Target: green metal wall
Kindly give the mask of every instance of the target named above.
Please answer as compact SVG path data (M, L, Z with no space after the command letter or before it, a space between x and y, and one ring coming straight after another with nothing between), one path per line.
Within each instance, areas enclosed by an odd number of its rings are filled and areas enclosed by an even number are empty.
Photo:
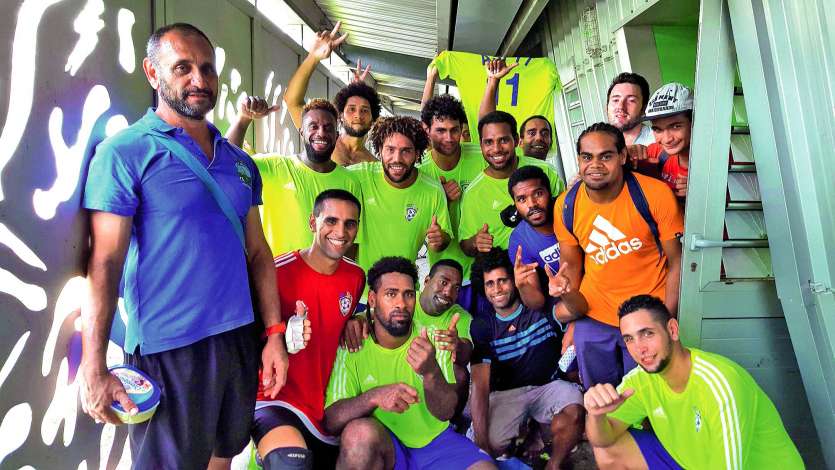
M566 171L570 175L576 167L573 145L582 126L605 119L605 94L609 82L620 69L646 74L653 89L669 78L697 84L683 258L680 315L684 343L725 355L744 366L772 398L809 468L824 467L822 448L832 448L835 441L827 439L833 404L817 390L833 383L833 374L824 380L809 381L805 360L812 360L821 372L827 372L819 358L833 342L824 325L834 312L817 316L815 325L824 329L815 336L794 333L799 328L784 318L785 296L779 296L774 274L789 284L798 284L796 272L772 266L772 258L784 264L792 239L781 231L777 242L766 234L779 222L765 223L771 218L768 212L784 194L779 190L782 175L772 175L775 164L756 143L758 136L774 132L747 120L750 113L759 115L767 98L751 99L747 84L765 81L762 72L741 73L742 81L737 78L737 57L750 52L736 50L727 6L721 0L687 1L561 0L548 5L548 44L566 89L558 103L556 124ZM597 20L601 56L594 58L587 39L589 32L587 9ZM804 39L827 43L832 53L832 29L819 28ZM825 406L823 413L815 407L815 429L805 390L813 390L808 399ZM831 205L825 202L808 215L817 220ZM832 283L820 282L821 300L827 301ZM678 57L669 56L677 41L681 42ZM717 247L703 247L703 240L719 242ZM819 179L831 178L832 171L817 173ZM824 77L832 78L830 59ZM788 110L780 109L782 120L788 120ZM757 43L757 36L748 30L750 42ZM694 48L693 35L698 30L698 47ZM832 221L831 211L823 220ZM830 259L827 272L833 272ZM800 368L795 355L802 358ZM831 126L827 135L831 144Z

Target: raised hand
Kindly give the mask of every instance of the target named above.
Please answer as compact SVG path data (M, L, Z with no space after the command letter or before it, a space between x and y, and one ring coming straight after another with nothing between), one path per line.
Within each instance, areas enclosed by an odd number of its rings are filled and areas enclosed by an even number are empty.
M403 383L396 383L378 387L372 390L374 394L373 403L379 408L389 412L402 413L406 411L410 405L418 403L419 399L418 392L412 387Z
M367 65L363 72L362 67L361 59L358 59L356 68L353 72L352 82L364 82L368 76L371 68L371 64Z
M549 295L553 297L558 297L564 294L571 292L572 288L570 280L565 274L568 264L567 262L561 261L559 269L555 274L548 264L545 265L545 270L548 277L548 281Z
M450 321L448 329L444 330L435 330L434 334L435 344L439 350L446 350L455 353L459 338L457 328L457 324L460 318L459 313L454 313Z
M346 39L349 33L346 33L340 36L338 33L341 26L341 21L338 21L331 31L324 31L318 32L309 53L320 61L328 58L334 49L338 48Z
M598 416L607 414L612 412L619 408L626 400L634 394L634 389L626 389L623 394L619 394L612 384L598 384L591 387L584 395L584 405L590 416Z
M407 361L415 372L422 376L436 372L440 369L435 357L435 349L428 338L428 334L426 328L422 326L420 336L413 339L407 352Z
M526 264L522 262L522 247L520 244L517 248L514 265L514 277L517 288L521 289L524 286L536 286L537 276L536 269L538 265L536 262Z
M340 345L350 351L348 352L356 352L361 349L364 341L369 335L368 323L364 317L359 315L355 315L347 321L343 329L342 336L340 340Z
M505 58L492 58L486 65L488 79L498 80L505 76L514 68L518 65L519 62L508 65Z
M254 120L262 118L276 111L280 110L280 105L277 104L270 106L267 100L261 97L255 96L248 96L241 104L239 112L239 118Z
M485 223L480 231L476 234L475 239L475 245L477 250L484 253L489 252L493 245L493 236L489 232L489 226Z
M444 240L444 233L437 221L437 216L433 215L431 223L426 232L426 240L428 248L434 251L439 251L443 248Z
M431 80L433 83L438 80L439 74L437 67L433 64L435 63L430 63L430 64L427 68L427 72L426 76L427 80Z
M460 185L454 180L447 180L444 176L440 176L440 181L444 189L446 196L449 201L454 201L460 198L462 191Z

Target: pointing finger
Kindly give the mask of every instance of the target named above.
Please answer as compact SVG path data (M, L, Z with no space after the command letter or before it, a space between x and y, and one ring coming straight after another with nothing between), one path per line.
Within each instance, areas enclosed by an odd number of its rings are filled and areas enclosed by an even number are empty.
M521 268L522 266L522 248L520 244L517 248L515 256L515 267L517 268Z
M332 36L336 36L341 26L341 21L337 21L333 29L330 33Z

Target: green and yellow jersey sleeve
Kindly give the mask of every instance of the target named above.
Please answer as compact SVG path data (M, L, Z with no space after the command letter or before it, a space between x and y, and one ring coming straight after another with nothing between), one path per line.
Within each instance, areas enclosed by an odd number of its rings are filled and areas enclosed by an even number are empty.
M425 155L419 168L421 172L439 181L442 175L447 181L454 180L461 186L462 194L470 184L481 172L486 167L486 163L481 154L480 147L462 143L462 154L456 167L450 170L443 170L436 163L429 152ZM468 261L467 257L460 248L457 230L460 220L460 209L461 197L454 201L448 201L448 209L454 233L448 247L440 252L428 251L429 266L442 259L451 259L457 261L463 265Z
M349 171L338 165L329 173L319 173L309 168L296 156L284 156L272 154L257 155L254 159L263 180L263 204L260 209L265 236L274 256L310 246L312 237L308 224L315 199L322 191L329 189L345 189L361 199L360 185Z
M362 208L359 242L359 264L366 271L379 259L386 256L401 256L414 262L423 243L433 215L437 217L437 222L444 231L454 237L454 232L447 207L445 194L439 181L419 172L416 182L406 188L395 188L385 180L381 164L377 162L364 162L348 168L355 175L362 188Z
M560 80L554 62L547 58L507 57L508 63L519 63L502 79L498 89L497 109L508 112L520 123L530 115L543 115L553 124L554 97L561 89ZM477 127L479 105L485 90L487 79L485 63L494 57L464 52L444 51L432 61L437 68L441 79L450 78L456 81L469 123L473 142L478 142Z
M384 348L374 342L371 337L366 338L362 348L353 354L343 349L338 351L326 396L326 408L339 400L353 398L374 388L396 383L404 383L414 388L419 393L419 402L412 405L403 413L396 413L384 411L378 408L371 413L405 445L412 448L424 447L448 427L448 421L439 421L427 408L422 378L413 370L406 359L410 344L418 334L414 327L411 337L401 346L395 349ZM442 371L449 384L454 382L453 365L449 353L438 360Z

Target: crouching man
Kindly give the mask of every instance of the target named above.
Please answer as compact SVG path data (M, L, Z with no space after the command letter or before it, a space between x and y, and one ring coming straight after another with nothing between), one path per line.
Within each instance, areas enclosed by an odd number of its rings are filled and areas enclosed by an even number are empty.
M511 443L519 434L520 428L530 420L535 421L542 429L543 442L550 444L548 469L557 469L582 436L584 411L582 394L576 385L558 378L562 330L551 300L546 309L531 309L522 304L514 279L514 271L506 251L495 247L490 252L480 254L473 269L473 285L492 305L494 314L475 317L471 329L474 346L472 362L472 388L471 409L475 442L495 456L500 456L506 453Z
M490 458L464 437L455 433L448 424L457 404L453 366L450 354L441 355L441 363L436 358L436 351L424 327L417 331L412 322L416 300L417 271L413 263L401 257L386 257L377 261L368 272L368 303L371 317L370 334L359 351L350 354L345 348L338 351L327 392L324 424L330 434L341 434L341 446L337 469L421 469L440 468L463 469L495 469Z
M584 398L588 414L586 429L598 466L602 469L679 469L683 468L726 469L780 468L784 470L805 468L800 455L787 433L775 406L747 371L734 362L720 355L682 346L679 337L679 326L661 299L647 295L638 295L627 300L619 307L620 331L629 352L639 365L625 376L618 387L605 383L590 387ZM629 426L649 419L652 430L637 430Z

